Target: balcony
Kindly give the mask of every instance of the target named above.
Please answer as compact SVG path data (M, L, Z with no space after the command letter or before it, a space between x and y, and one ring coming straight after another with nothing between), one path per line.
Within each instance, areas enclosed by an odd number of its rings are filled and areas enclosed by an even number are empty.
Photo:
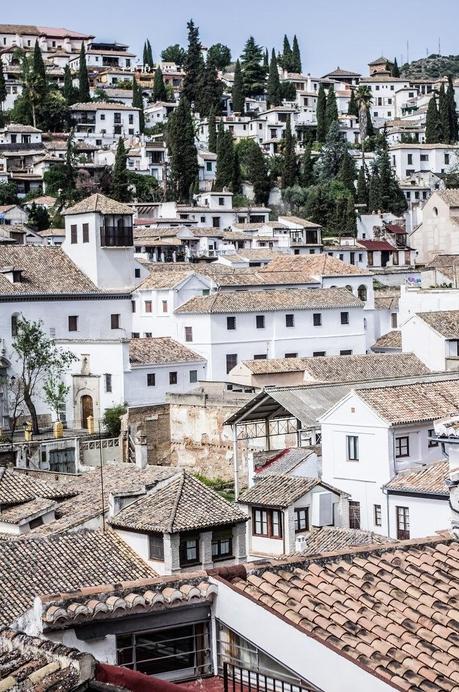
M133 244L133 231L131 226L123 227L106 225L100 228L100 241L102 247L131 247Z

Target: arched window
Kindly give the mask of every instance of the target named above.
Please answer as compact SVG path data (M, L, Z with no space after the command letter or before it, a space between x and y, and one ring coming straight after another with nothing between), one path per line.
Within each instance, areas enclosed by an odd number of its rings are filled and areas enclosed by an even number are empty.
M360 285L358 289L358 296L361 301L366 302L367 300L367 287L364 285Z
M352 293L353 291L352 286L350 285L346 285L345 288Z
M438 209L437 207L433 207L433 210L434 216L438 216Z

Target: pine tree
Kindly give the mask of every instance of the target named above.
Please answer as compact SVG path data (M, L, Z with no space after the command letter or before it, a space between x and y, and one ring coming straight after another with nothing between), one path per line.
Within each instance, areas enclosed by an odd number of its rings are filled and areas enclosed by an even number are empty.
M129 183L127 167L127 154L124 145L123 139L120 137L118 141L114 165L113 170L111 194L112 198L120 202L126 202L130 201L131 197L129 189Z
M280 87L280 83L277 60L274 49L273 48L271 59L267 84L267 95L268 107L277 106L281 104Z
M341 136L338 123L336 121L331 124L327 134L325 143L323 147L316 167L320 181L326 183L336 178L340 170L343 158L347 152L347 147Z
M170 155L173 192L177 201L186 202L190 200L192 190L198 177L198 165L193 123L190 106L186 97L183 93L178 106L168 119L168 146Z
M142 90L135 77L133 75L132 83L133 95L132 102L132 106L139 109L139 129L140 133L144 133L145 125L144 108Z
M401 77L400 76L400 72L396 58L394 58L394 60L392 64L391 73L392 77L397 78Z
M356 176L356 171L354 161L346 148L343 156L338 174L338 178L353 195L355 194L355 186L354 184Z
M3 63L0 57L0 127L4 127L3 105L7 95L6 86L6 82L3 70Z
M437 143L441 142L443 137L441 121L437 106L436 96L434 92L429 101L426 118L426 122L425 139L426 143Z
M451 139L450 126L450 108L448 99L445 90L443 82L440 87L439 94L439 103L438 108L440 121L441 125L442 135L442 142L449 143Z
M267 165L262 151L258 145L254 143L250 148L247 160L248 177L253 186L255 204L264 204L268 203L270 188Z
M78 98L80 103L84 103L90 101L90 93L88 73L87 69L85 47L82 41L79 60L79 94Z
M282 64L283 69L288 72L292 72L293 55L289 40L287 36L288 35L284 35L283 45Z
M311 146L309 145L305 148L301 163L301 185L304 187L309 187L314 184L314 173L313 162L311 154Z
M222 122L219 127L217 142L217 167L215 183L215 189L218 190L229 189L233 180L234 170L234 147L233 138L231 132L224 130Z
M167 101L168 95L166 86L164 82L163 75L162 71L160 66L158 66L155 71L153 87L153 101L156 102L160 101L163 102Z
M202 79L204 68L204 62L201 50L202 48L199 37L199 29L194 23L192 19L187 23L188 35L188 49L183 67L185 72L183 83L183 93L190 104L194 104L199 99L199 90L202 83Z
M354 196L350 195L347 200L347 203L345 213L345 218L344 225L346 234L354 236L356 235L356 218Z
M325 91L323 85L324 84L320 84L317 101L316 111L317 127L317 131L316 138L318 142L324 142L327 132L326 113L326 109L327 101Z
M234 147L233 166L233 172L231 185L231 189L234 194L239 194L242 188L241 175L241 170L238 151L237 147Z
M360 167L358 175L357 186L357 203L360 205L365 205L366 208L368 208L369 197L368 184L368 176L365 163L363 163Z
M232 96L233 112L244 114L244 104L245 100L244 89L243 77L241 67L239 60L237 60L235 68L233 85L232 90Z
M301 55L298 42L296 34L294 35L292 47L292 72L297 73L301 73L302 69Z
M153 62L152 50L151 45L149 39L146 39L143 50L143 62L144 68L152 68L154 63Z
M449 122L450 142L455 144L458 140L458 121L456 107L455 96L455 92L451 75L448 78L447 97L449 109ZM0 96L0 102L1 100L1 94Z
M353 89L351 91L351 95L348 106L348 115L351 115L357 117L359 116L359 111L357 102L355 98L355 93Z
M262 63L263 59L263 51L255 42L254 37L250 36L245 45L241 58L241 65L243 80L244 92L246 96L255 96L264 94L265 90L265 82L266 74Z
M282 189L293 186L296 182L298 172L297 167L297 160L295 150L295 140L291 130L291 121L290 116L288 116L283 141L282 182Z
M211 56L209 54L203 71L198 96L195 101L196 107L201 117L207 117L213 107L217 113L221 108L221 99L223 92L223 87L222 83L218 78L218 74L216 66Z
M381 211L382 206L381 202L380 187L380 182L377 167L374 166L370 177L369 188L368 213L372 213Z
M217 153L217 139L216 122L216 118L215 109L211 109L208 119L208 149L210 152Z
M325 118L327 131L328 131L332 123L338 121L338 113L335 93L333 85L330 85L327 96Z

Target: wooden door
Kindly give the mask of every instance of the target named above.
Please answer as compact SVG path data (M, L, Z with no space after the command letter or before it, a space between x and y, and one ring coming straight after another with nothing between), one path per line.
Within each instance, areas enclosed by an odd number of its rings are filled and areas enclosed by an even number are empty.
M83 395L81 398L81 421L82 427L86 429L88 428L88 424L87 420L89 416L93 416L93 398L89 395Z

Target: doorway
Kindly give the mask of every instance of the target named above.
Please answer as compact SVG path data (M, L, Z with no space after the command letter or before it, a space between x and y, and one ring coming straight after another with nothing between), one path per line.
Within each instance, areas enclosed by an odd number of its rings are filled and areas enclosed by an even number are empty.
M81 398L81 424L83 428L88 429L88 417L91 416L93 417L93 398L89 395L83 395Z

